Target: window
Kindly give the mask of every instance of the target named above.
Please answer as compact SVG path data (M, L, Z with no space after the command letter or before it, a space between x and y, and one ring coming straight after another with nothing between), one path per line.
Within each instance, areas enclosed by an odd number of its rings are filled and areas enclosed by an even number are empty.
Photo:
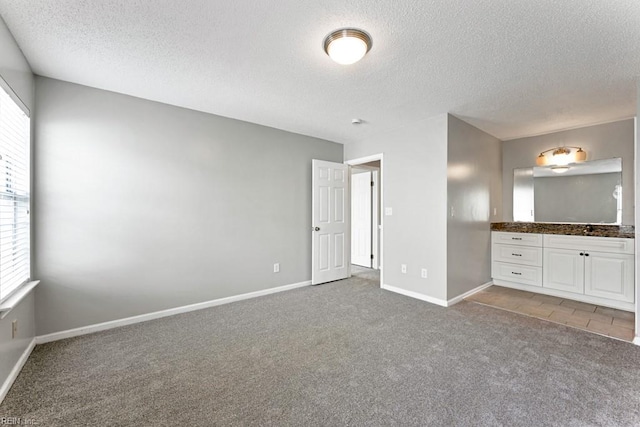
M4 84L0 84L0 301L5 300L22 285L30 280L30 126L30 120L26 108L20 105L18 100Z

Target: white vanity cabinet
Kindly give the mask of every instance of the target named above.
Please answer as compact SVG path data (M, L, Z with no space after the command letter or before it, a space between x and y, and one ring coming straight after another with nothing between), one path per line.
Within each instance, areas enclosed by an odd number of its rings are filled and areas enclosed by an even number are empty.
M495 284L535 292L626 310L634 310L635 291L634 272L634 239L621 238L546 234L501 232L492 231L492 276Z
M496 280L501 280L526 284L532 286L542 286L542 234L522 233L492 232L492 277Z
M544 253L544 263L545 267L543 275L543 281L546 288L578 293L584 293L584 258L583 253L573 250L550 248L545 248Z
M543 286L547 288L582 293L587 296L598 297L616 301L634 303L634 252L633 239L627 239L600 237L552 235L545 235L543 243L544 247L544 261Z

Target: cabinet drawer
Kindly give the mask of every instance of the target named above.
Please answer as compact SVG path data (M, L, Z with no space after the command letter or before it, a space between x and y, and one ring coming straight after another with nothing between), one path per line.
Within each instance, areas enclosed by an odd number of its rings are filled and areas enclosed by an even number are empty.
M518 246L510 245L494 244L492 248L492 259L495 261L542 267L542 248L536 247Z
M492 243L502 244L506 244L524 246L531 246L542 247L542 234L524 233L498 232L494 231L492 234Z
M634 239L585 236L579 236L557 235L546 234L544 237L544 248L571 249L575 249L583 251L595 251L613 253L634 254Z
M492 278L497 279L531 285L534 286L542 286L542 268L540 267L527 266L494 261L492 264Z

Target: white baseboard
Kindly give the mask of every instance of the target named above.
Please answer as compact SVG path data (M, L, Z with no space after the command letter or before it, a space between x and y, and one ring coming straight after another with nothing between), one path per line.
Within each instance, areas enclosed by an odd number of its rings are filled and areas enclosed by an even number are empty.
M389 285L383 284L382 283L381 288L389 291L407 296L413 298L424 301L441 306L447 307L447 301L440 299L432 297L419 293L412 291L410 291L400 288Z
M633 344L640 346L640 336L635 336L633 342Z
M203 309L266 295L294 289L310 285L312 281L306 281L297 283L243 294L218 299L169 309L145 314L116 320L53 333L35 337L35 344L41 344L92 333L156 319Z
M474 294L483 290L493 285L493 281L490 281L477 287L463 294L453 298L447 301L447 306L451 306Z
M15 365L9 374L7 378L0 388L0 402L1 404L11 387L21 371L24 365L28 359L36 344L36 340L34 337L31 341Z

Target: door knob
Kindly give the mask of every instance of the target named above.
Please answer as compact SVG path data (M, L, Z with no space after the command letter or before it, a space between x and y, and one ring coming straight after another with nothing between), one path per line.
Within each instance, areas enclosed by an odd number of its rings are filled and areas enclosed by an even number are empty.
M314 226L313 231L320 231L320 228L319 227L315 227Z

